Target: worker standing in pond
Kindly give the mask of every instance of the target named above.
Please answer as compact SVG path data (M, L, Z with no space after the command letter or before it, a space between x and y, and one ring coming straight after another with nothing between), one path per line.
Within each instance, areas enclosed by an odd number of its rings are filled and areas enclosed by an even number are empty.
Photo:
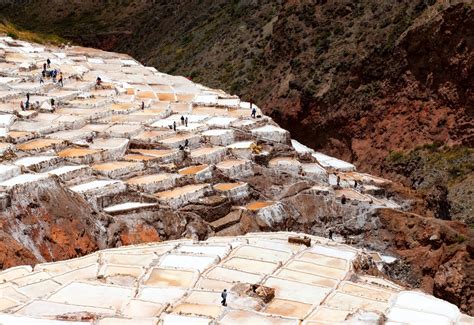
M226 297L227 299L227 291L225 288L221 294L222 301L221 302L222 306L227 306Z

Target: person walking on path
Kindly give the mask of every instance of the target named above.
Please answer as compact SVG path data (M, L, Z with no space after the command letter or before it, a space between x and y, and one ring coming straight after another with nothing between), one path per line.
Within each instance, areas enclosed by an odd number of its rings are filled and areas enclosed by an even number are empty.
M49 58L47 60L47 67L50 68L50 66L51 62Z
M185 127L188 127L188 117L185 117Z
M181 125L184 125L185 124L185 120L184 116L182 116L180 117L181 123Z
M173 129L176 133L176 121L173 121Z
M61 87L63 87L63 75L61 71L59 74L58 85L60 84Z
M256 110L254 107L251 112L251 117L254 118L256 117Z
M227 306L227 301L226 303L227 295L227 291L225 288L221 294L222 301L221 302L222 306Z

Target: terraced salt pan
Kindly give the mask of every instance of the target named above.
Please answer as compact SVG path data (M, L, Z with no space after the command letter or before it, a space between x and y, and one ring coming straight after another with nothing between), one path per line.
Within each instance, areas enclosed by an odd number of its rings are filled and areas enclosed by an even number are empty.
M173 208L177 208L188 203L190 201L198 199L204 196L210 189L210 184L196 184L194 185L188 185L181 187L175 188L171 190L160 192L155 194L159 199L161 201L168 204Z
M101 192L112 194L112 192L121 192L126 189L125 185L121 182L116 180L96 180L86 183L77 185L70 188L74 192L87 194L89 195L98 194Z
M237 183L222 183L214 185L214 189L223 194L231 199L236 200L238 200L247 197L249 194L249 187L247 183L239 182L235 182Z
M272 201L269 201L265 202L254 202L247 205L246 208L250 210L255 211L271 206L275 204L276 203Z
M300 319L305 317L311 309L313 305L281 299L274 299L269 303L265 309L265 312L286 317L292 317Z
M27 157L21 158L15 161L14 162L15 165L24 167L36 171L40 171L45 168L53 166L58 163L60 159L56 156L34 156L30 157Z
M229 159L222 161L216 165L216 168L226 176L230 178L234 178L245 177L251 176L253 174L252 165L251 161L247 160L237 159Z
M128 211L155 206L158 204L152 203L132 202L128 202L111 206L110 206L104 209L105 212L110 213L124 212Z
M198 182L202 182L212 178L212 171L208 164L203 164L201 165L191 166L183 168L178 171L179 174L184 176L191 177L196 181Z
M202 123L193 123L189 122L187 126L185 125L177 125L177 131L180 132L186 132L197 133L202 132L206 130L208 130L209 127L206 124Z
M131 149L130 152L141 155L148 156L154 158L161 163L166 163L175 162L181 160L182 156L181 152L177 150L166 150L144 149Z
M56 302L44 301L40 300L36 300L26 305L18 310L16 314L27 316L39 316L47 318L57 317L65 314L72 313L88 312L93 314L110 315L110 316L115 314L115 310L108 308L101 308L89 306L81 306L75 305Z
M58 152L58 156L68 161L73 163L84 164L89 164L93 162L102 161L102 154L103 150L75 147L70 147Z
M153 193L158 191L162 191L170 188L174 186L176 182L177 175L170 174L164 173L159 174L152 174L134 177L125 182L132 188L149 193Z
M252 155L252 152L251 147L254 143L254 141L242 141L240 142L236 142L229 145L226 147L231 151L232 155L240 159L251 159Z
M209 130L202 133L203 137L207 140L207 142L213 145L220 146L226 146L234 142L234 131L230 129L211 129L213 130Z
M1 182L14 177L20 174L21 172L21 170L19 166L13 165L0 165L0 182Z
M179 255L170 254L165 256L160 262L160 267L169 267L181 269L195 269L202 272L208 268L216 262L216 257L208 256Z
M174 134L172 131L154 130L145 130L136 136L132 138L132 141L147 143L151 143L158 142L158 141L170 136Z
M87 305L105 308L109 308L120 309L123 304L133 296L133 289L129 288L106 285L98 285L76 282L72 282L51 295L48 299L48 301L62 303L66 303L74 305Z
M346 199L355 201L368 202L372 201L372 199L368 196L360 193L352 189L346 188L338 190L335 191L335 193L337 198L341 198L343 196L347 197L346 198Z
M327 168L332 168L337 170L346 171L352 171L356 170L355 166L354 165L333 157L328 156L324 154L317 152L316 152L311 155L324 167Z
M285 143L289 141L290 139L289 132L286 130L276 126L272 125L265 125L265 126L255 129L254 128L251 132L255 137L276 142Z
M163 325L184 325L188 324L203 325L209 325L212 323L212 319L202 317L190 316L179 315L171 314L166 314L162 317Z
M238 118L230 117L213 117L211 118L205 122L208 125L212 127L225 128L229 128L232 122L236 121L237 119Z
M140 162L126 161L113 161L92 165L91 167L94 171L102 175L115 179L134 172L138 172L144 169L144 164Z
M78 165L76 166L62 166L52 170L47 171L47 174L50 174L58 176L62 181L69 181L74 178L86 177L90 175L91 173L90 167L87 165Z
M192 286L196 278L196 272L192 270L188 270L184 269L181 270L177 269L170 269L159 267L153 267L148 276L144 282L144 286L159 287L165 288L170 287L171 288L167 290L174 296L180 297L185 292L182 290L174 289L171 287L179 287L186 288ZM163 299L162 297L158 298L151 299L146 296L157 292L162 293L161 290L151 290L145 287L142 292L139 296L141 299L153 301L158 302L167 302L159 299Z
M278 317L273 317L255 312L240 310L235 310L229 312L224 316L220 322L220 324L225 325L237 324L246 325L251 325L255 324L264 325L297 325L301 322L297 319L293 319Z
M225 257L229 252L231 247L227 246L223 246L205 245L200 246L198 245L184 245L186 244L179 246L176 250L176 252L184 253L201 254L210 256L211 255L215 255L220 257L221 258Z
M160 140L159 143L169 148L177 148L180 146L185 146L186 141L188 142L188 146L192 148L198 147L201 139L200 135L195 135L191 133L183 133L185 134L180 134Z
M28 142L17 145L16 147L18 150L27 151L41 151L56 148L64 142L62 140L48 139L37 139Z
M217 147L206 147L194 150L191 152L190 156L193 162L197 163L206 164L214 164L222 161L226 154L227 149L225 147L221 147L215 146Z
M302 169L301 164L298 160L292 158L286 157L277 157L269 161L269 166L280 171L284 171L295 174L299 174L300 173Z
M49 177L49 175L47 174L22 174L17 176L16 176L0 183L0 188L9 189L10 189L15 186L28 184L40 181L45 179Z
M0 114L0 127L2 128L6 128L8 129L14 122L16 118L15 115L11 114Z
M328 182L328 174L326 170L318 164L314 163L308 163L306 164L301 164L302 170L303 175L307 176L316 181L320 181L326 183Z

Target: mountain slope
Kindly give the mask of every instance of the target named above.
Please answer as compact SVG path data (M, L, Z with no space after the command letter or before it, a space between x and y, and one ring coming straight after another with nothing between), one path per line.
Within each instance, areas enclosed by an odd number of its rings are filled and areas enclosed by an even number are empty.
M295 1L171 1L154 3L130 1L73 1L67 6L57 1L40 1L21 7L4 6L0 11L11 20L26 28L58 34L81 44L129 53L146 64L168 73L184 75L210 86L221 88L255 101L282 126L290 130L295 138L312 147L356 163L360 169L399 179L411 186L414 175L393 167L389 159L392 152L407 154L423 145L444 144L447 150L472 146L474 105L472 68L474 35L473 5L466 1L440 1L432 0L402 1L350 0L316 1L303 0ZM449 209L449 218L465 219L474 203L474 195L466 191L449 195L450 205L462 208ZM463 186L464 176L450 182L440 178L448 192ZM438 169L418 169L416 173L428 176L438 173ZM429 197L437 194L430 188L418 187ZM472 176L472 163L465 175ZM468 202L467 208L459 202Z

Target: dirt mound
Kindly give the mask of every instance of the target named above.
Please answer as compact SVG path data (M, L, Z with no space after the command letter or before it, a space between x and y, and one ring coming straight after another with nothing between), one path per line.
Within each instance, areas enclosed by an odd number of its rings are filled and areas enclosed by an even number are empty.
M49 178L41 182L39 186L21 186L13 189L10 196L10 206L1 213L1 227L3 235L2 246L0 261L4 268L15 265L74 258L93 252L98 249L105 247L104 236L105 230L100 222L100 215L96 213L82 197L66 189L54 178Z

